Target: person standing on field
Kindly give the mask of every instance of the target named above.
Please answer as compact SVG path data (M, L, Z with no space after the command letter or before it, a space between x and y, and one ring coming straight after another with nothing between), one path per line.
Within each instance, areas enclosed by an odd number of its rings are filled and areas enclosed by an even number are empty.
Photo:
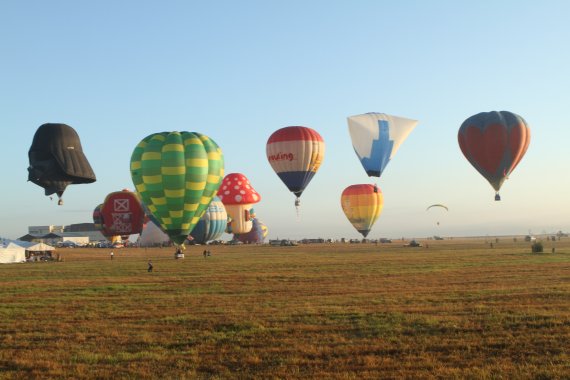
M111 260L115 259L114 258L114 252L112 251L111 250L110 255Z
M151 272L153 271L153 265L150 259L148 262L148 270L146 271Z

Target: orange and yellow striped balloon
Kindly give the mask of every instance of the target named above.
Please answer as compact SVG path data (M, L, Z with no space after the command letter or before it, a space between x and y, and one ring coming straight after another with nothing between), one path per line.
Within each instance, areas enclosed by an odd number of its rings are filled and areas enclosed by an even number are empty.
M348 219L355 228L365 237L367 236L376 221L380 215L383 208L383 196L381 190L376 186L368 184L358 184L349 186L342 192L341 199L341 206Z

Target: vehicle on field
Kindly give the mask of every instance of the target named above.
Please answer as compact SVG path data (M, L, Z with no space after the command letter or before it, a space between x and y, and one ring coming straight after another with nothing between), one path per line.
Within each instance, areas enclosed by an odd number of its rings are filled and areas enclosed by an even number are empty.
M57 247L60 248L76 248L80 246L80 245L72 241L64 241L57 243Z
M406 247L423 247L421 246L423 245L415 240L411 240L409 243L404 245Z

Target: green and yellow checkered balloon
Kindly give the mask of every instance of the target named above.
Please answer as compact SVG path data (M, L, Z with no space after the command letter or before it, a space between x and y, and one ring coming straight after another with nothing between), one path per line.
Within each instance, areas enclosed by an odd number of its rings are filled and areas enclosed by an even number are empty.
M221 184L224 174L224 164L222 151L216 143L207 136L196 132L163 132L150 135L145 138L137 145L132 154L130 166L131 176L137 192L144 203L174 243L182 244L206 210Z

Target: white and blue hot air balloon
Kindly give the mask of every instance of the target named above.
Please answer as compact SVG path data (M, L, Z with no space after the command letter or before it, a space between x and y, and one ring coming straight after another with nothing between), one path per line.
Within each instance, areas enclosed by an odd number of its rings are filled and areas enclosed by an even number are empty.
M380 177L388 163L394 156L402 143L417 125L418 121L401 117L394 116L381 113L368 113L364 114L347 117L349 130L354 149L364 168L368 176L373 177Z
M210 241L220 238L225 231L227 224L227 220L228 218L226 210L223 204L218 197L214 197L210 204L190 234L192 237L194 242L198 244L204 244Z

